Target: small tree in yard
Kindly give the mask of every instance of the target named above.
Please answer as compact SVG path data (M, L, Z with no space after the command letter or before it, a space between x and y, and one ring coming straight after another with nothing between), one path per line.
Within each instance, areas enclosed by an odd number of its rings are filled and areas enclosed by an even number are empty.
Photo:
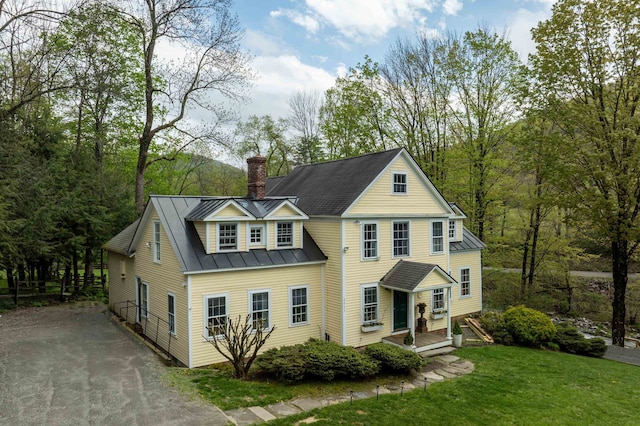
M207 326L210 338L209 341L219 353L232 363L235 371L235 377L241 379L247 378L249 370L257 356L259 351L276 327L274 326L268 331L264 328L262 319L253 320L251 315L246 315L243 324L241 315L236 321L232 320L228 317L217 319L215 324L211 323Z

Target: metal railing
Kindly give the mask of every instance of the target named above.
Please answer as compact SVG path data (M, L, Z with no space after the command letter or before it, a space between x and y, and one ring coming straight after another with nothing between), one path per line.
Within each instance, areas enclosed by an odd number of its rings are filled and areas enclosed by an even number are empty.
M167 354L170 359L176 362L176 358L171 353L171 341L175 338L174 334L169 331L169 322L146 310L132 301L128 300L114 303L111 310L120 318L125 321L128 326L140 334L149 342L162 351ZM139 309L141 309L140 315L137 314ZM160 331L161 325L164 331Z

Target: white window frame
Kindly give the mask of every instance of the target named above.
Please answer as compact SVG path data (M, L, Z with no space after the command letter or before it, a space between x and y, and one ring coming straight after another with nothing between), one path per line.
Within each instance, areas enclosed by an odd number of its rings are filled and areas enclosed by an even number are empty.
M278 221L275 225L275 242L276 248L283 248L287 249L295 247L295 241L296 237L294 224L293 221ZM290 244L283 245L279 241L279 229L281 225L287 225L287 223L290 227L291 231L290 237L291 235L291 240Z
M379 224L376 222L363 222L361 226L361 260L375 260L379 259ZM375 239L365 239L366 229L369 226L375 226ZM375 254L372 256L367 256L366 242L375 242Z
M292 327L305 325L309 324L309 285L298 285L289 287L289 326ZM305 304L294 304L294 297L293 292L299 290L305 290ZM303 315L307 318L305 320L295 321L298 316ZM305 309L303 313L299 311L297 313L295 309L301 309Z
M272 313L272 308L271 289L259 289L255 290L250 290L248 293L248 311L251 318L251 328L253 332L256 329L253 327L254 321L254 314L257 312L267 312L267 320L265 324L263 321L263 330L267 331L271 329ZM253 296L257 294L261 294L266 292L267 296L267 303L268 305L266 310L255 311L253 305Z
M459 270L460 297L461 298L467 298L471 297L471 267L460 267ZM464 278L464 271L467 271L467 275L466 280ZM467 288L467 294L464 294L465 284Z
M160 222L156 220L157 221L153 221L153 227L152 231L153 237L153 263L161 263L161 252L160 231L161 227L160 226Z
M396 221L392 221L391 231L392 235L392 257L396 258L401 257L409 257L411 254L411 226L410 221L406 220L400 220ZM394 228L396 224L406 224L407 228L406 229L406 253L402 254L396 254L396 249L395 245L396 241L396 232Z
M361 285L361 321L363 325L368 324L374 324L380 322L380 303L379 286L374 283ZM367 302L367 290L370 290L373 289L375 293L376 302ZM367 307L374 307L375 311L375 317L371 317L367 312Z
M445 251L444 224L444 220L435 220L430 222L430 252L432 255L439 254L443 254ZM439 236L434 235L435 224L439 223L441 227L441 235ZM441 239L441 250L436 250L436 239Z
M251 246L265 246L265 226L263 225L250 225L249 228L249 234L248 239L250 247ZM259 230L260 232L260 241L258 242L252 242L252 231L255 230Z
M220 222L222 223L217 223L216 228L216 252L230 252L239 250L239 233L240 227L238 223L234 222ZM235 246L232 248L225 248L221 247L221 226L235 226ZM230 238L229 236L224 238Z
M393 172L392 175L391 187L391 191L392 195L408 195L408 172ZM404 176L404 182L396 182L396 176ZM398 185L398 189L403 187L405 191L396 191L396 185Z
M167 305L168 313L167 317L168 325L168 331L170 335L176 336L177 325L176 320L176 311L177 307L176 296L173 292L168 292L167 296L168 306Z
M455 240L457 235L457 230L456 221L451 219L449 220L448 231L448 235L450 240Z
M445 295L444 288L439 288L437 289L433 289L431 293L431 311L435 313L445 310L446 307L445 302Z
M204 326L203 335L205 339L210 340L214 338L220 338L223 334L211 335L209 333L208 326L209 318L221 318L225 318L225 325L229 318L229 293L218 293L216 294L208 294L203 296L203 318ZM224 305L225 313L222 315L216 315L209 317L209 299L214 299L217 298L224 298Z
M149 317L149 294L148 290L149 284L141 279L139 283L141 289L140 293L141 299L139 302L140 306L140 317L148 319Z

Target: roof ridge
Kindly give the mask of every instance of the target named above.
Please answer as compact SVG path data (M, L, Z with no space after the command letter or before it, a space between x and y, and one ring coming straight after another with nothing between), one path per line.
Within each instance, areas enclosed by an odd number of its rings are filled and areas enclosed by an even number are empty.
M331 160L307 164L303 164L298 166L293 170L300 168L311 166L315 166L329 164L344 161L359 159L364 157L376 155L387 154L392 152L399 151L403 149L402 147L399 147L386 150L368 153L363 154L353 157L342 158ZM277 177L286 177L287 175L282 176Z

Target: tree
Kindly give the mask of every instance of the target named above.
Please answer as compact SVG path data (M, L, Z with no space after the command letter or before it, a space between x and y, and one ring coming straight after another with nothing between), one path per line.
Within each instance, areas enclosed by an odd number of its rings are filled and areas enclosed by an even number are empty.
M216 93L235 100L241 98L244 84L251 75L247 68L248 57L239 49L242 35L237 17L230 12L231 0L138 0L131 3L130 9L121 8L119 3L112 3L113 11L125 19L138 34L141 41L139 52L143 58L142 69L144 77L144 121L138 138L139 146L135 184L135 200L138 213L143 212L145 191L145 172L150 163L158 159L148 157L153 143L174 144L168 151L172 154L159 157L169 159L196 141L215 142L219 133L210 129L226 118L224 111L210 98ZM186 119L193 108L201 108L211 114L206 118L213 126L205 124L192 128ZM159 47L175 47L185 52L184 56L170 61L161 57L158 51ZM166 137L173 132L173 138Z
M322 104L322 100L316 92L298 92L289 99L290 114L288 118L290 126L296 132L296 136L297 141L294 149L296 153L296 162L299 164L306 164L317 163L323 159L323 155L320 136L319 115Z
M241 315L235 321L227 317L215 324L209 324L207 328L210 336L208 340L220 354L232 363L235 371L235 377L241 379L247 378L250 369L257 356L259 351L276 328L274 325L268 331L262 325L262 320L254 321L251 315L247 315L243 323Z
M640 168L640 122L638 116L638 108L640 101L640 18L640 2L636 0L605 0L594 2L586 0L562 0L554 5L551 19L541 23L532 31L537 51L530 59L531 72L536 84L537 92L543 94L541 108L562 132L563 140L561 154L565 171L558 182L567 195L566 204L572 207L576 217L592 228L594 233L608 240L611 248L614 290L612 324L613 344L624 346L626 310L625 302L629 261L638 244L640 233L640 180L637 175Z
M287 131L287 122L284 118L276 121L269 115L260 117L254 116L250 116L246 122L238 122L235 134L235 152L238 157L242 159L258 155L266 157L266 168L267 176L279 176L288 174L293 169L293 150L291 142L287 139L285 135Z

